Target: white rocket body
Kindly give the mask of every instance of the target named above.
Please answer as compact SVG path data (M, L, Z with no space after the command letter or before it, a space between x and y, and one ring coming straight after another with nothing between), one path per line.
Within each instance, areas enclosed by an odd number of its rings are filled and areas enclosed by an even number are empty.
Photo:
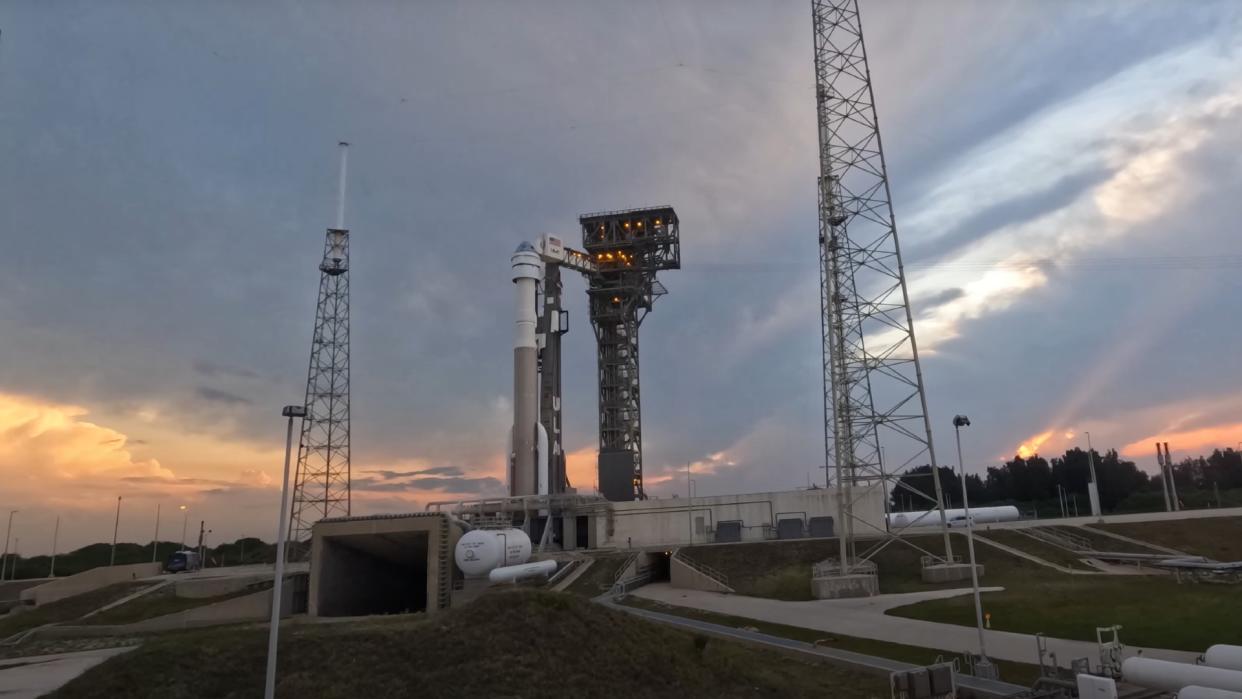
M510 496L544 494L548 492L548 438L545 430L539 422L539 393L537 325L539 284L543 276L543 261L533 246L525 241L517 249L511 259L516 298L516 313L514 347L514 421L510 436L511 465L509 483Z

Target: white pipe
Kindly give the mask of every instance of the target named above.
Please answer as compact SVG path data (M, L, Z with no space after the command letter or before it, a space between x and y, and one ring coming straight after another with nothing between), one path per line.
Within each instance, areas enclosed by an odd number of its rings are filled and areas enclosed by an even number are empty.
M886 515L888 523L893 527L900 527L939 526L939 510L930 511L898 512ZM971 508L969 512L970 520L977 524L982 523L1014 521L1020 519L1020 513L1016 507L1010 506L1000 506L996 507L979 507ZM948 520L964 518L967 514L965 509L945 509L945 515Z
M340 162L336 224L336 229L343 230L344 226L346 199L347 165L348 148L349 143L342 141L338 143L340 151Z
M1242 646L1221 644L1217 644L1208 648L1204 656L1204 664L1215 667L1242 671Z
M522 579L551 575L558 568L555 560L544 560L517 565L494 568L488 574L489 581L493 583L510 582L515 582Z
M1242 699L1242 692L1236 692L1194 685L1190 685L1179 690L1177 694L1177 699Z
M1122 676L1126 682L1148 688L1176 692L1191 685L1242 693L1242 671L1137 657L1131 657L1122 662Z

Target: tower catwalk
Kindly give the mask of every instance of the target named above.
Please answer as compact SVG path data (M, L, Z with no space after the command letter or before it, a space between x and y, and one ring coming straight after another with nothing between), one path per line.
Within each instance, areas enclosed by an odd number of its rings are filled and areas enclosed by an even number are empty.
M853 505L875 491L887 501L890 483L923 497L939 510L947 558L952 558L922 377L859 16L857 0L812 0L820 170L818 184L826 465L837 474L840 553L843 574L893 540L884 536L862 553L856 550L854 525L874 526L854 516ZM894 478L908 467L930 465L934 496Z
M350 435L349 232L344 226L345 196L348 144L341 142L340 175L336 227L327 229L323 257L319 267L321 274L309 363L305 400L307 413L302 422L289 528L290 542L309 541L312 525L322 518L350 515Z

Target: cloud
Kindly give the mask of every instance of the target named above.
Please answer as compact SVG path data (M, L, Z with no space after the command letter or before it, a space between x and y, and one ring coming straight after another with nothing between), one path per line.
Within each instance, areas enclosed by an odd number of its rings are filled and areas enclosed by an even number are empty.
M222 378L220 377L247 379L254 379L261 378L259 374L253 370L242 368L224 366L205 360L195 360L192 364L193 371L208 378Z
M195 392L202 399L227 405L250 405L254 402L247 398L222 390L204 386L198 386Z

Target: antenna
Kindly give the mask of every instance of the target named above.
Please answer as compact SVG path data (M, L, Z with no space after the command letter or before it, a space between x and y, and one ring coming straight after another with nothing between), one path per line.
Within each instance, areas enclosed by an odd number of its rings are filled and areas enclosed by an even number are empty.
M339 178L336 223L335 228L342 231L345 227L344 225L346 202L348 153L349 143L342 140L339 144L340 157Z

